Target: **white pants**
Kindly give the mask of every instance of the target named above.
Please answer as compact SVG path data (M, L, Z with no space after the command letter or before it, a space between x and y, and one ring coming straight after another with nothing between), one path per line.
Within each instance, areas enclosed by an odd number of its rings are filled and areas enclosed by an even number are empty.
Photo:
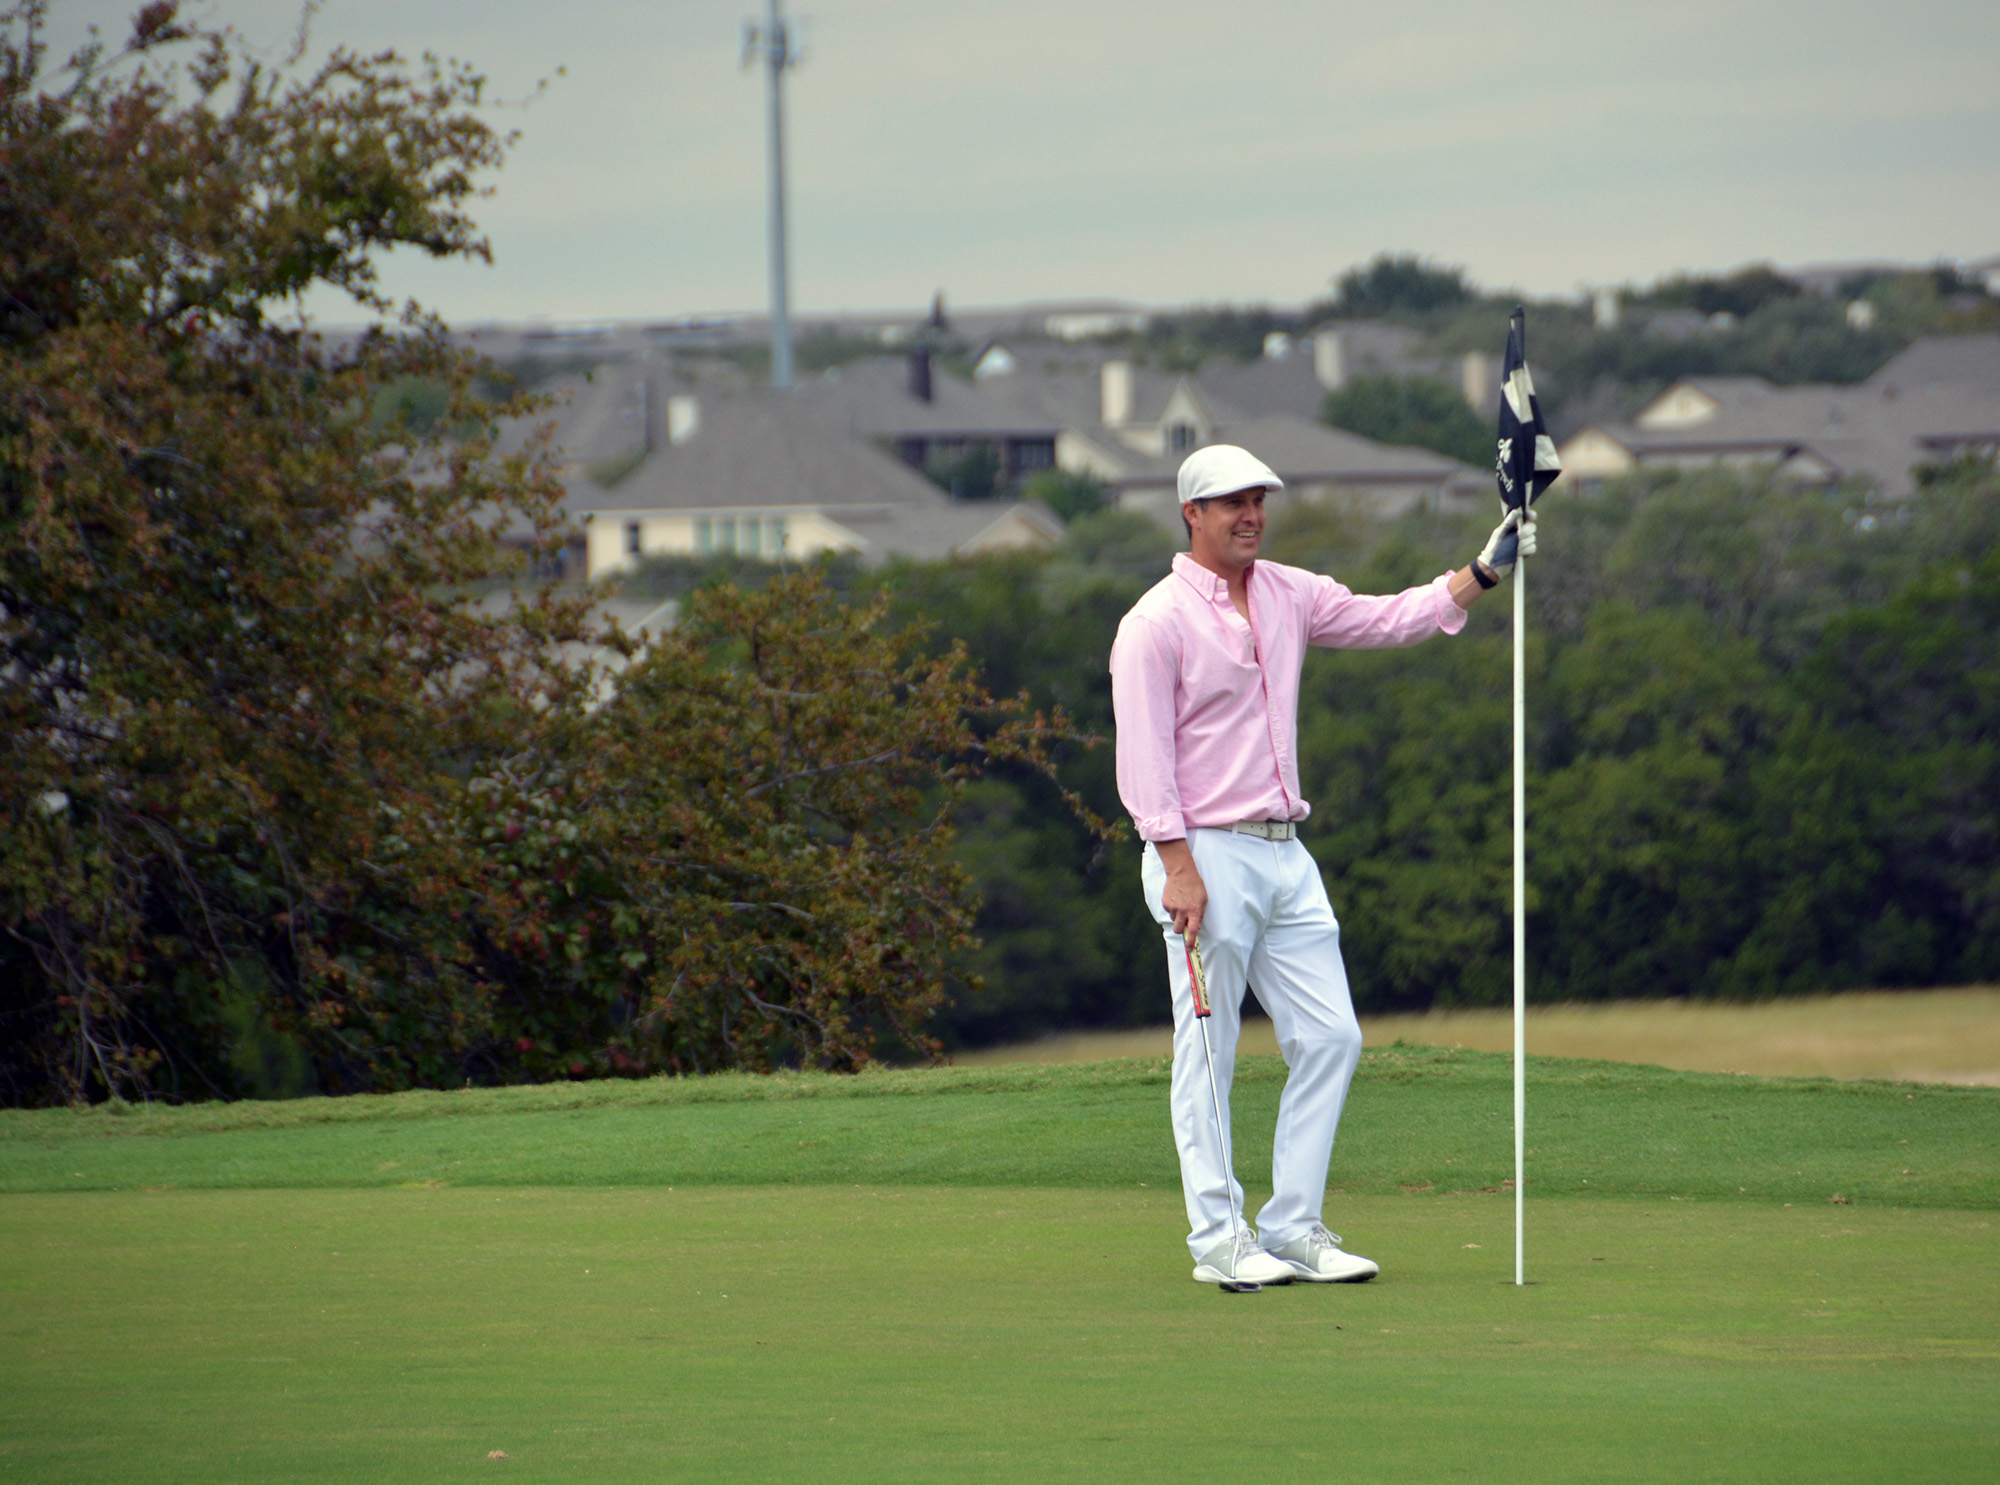
M1230 1095L1246 985L1253 981L1289 1070L1277 1118L1270 1199L1256 1218L1260 1240L1272 1247L1301 1238L1320 1220L1335 1130L1363 1046L1339 949L1339 930L1316 865L1303 844L1198 828L1189 832L1189 844L1209 898L1198 938L1213 1005L1208 1027L1225 1131L1230 1128ZM1141 875L1149 908L1164 930L1175 1024L1170 1104L1190 1228L1188 1246L1197 1260L1232 1234L1232 1215L1241 1211L1243 1191L1225 1180L1200 1025L1194 1016L1183 940L1161 904L1166 872L1153 846L1147 845Z

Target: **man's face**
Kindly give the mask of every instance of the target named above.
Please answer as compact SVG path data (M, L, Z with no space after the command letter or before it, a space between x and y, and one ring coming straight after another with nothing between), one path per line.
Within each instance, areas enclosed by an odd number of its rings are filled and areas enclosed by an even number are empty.
M1265 526L1265 489L1259 487L1183 504L1183 511L1191 530L1191 552L1199 559L1206 557L1228 568L1243 569L1252 564L1258 555Z

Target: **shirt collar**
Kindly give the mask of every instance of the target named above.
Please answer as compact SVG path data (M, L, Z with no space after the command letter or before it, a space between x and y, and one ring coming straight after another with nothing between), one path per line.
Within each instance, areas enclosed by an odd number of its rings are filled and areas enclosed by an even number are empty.
M1173 571L1202 597L1211 602L1228 602L1228 580L1197 562L1187 552L1177 552L1173 559Z

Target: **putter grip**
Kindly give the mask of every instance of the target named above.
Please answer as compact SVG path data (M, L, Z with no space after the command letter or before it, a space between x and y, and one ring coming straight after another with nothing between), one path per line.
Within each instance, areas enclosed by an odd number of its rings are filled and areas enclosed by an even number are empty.
M1205 971L1198 946L1194 938L1190 937L1185 940L1190 987L1196 1018L1207 1019L1212 1013Z

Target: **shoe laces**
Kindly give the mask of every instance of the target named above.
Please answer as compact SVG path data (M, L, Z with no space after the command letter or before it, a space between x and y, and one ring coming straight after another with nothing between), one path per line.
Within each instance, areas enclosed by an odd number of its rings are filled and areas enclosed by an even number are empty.
M1340 1235L1331 1232L1321 1223L1315 1223L1308 1235L1308 1240L1315 1250L1330 1248L1340 1250L1343 1241Z
M1263 1251L1256 1234L1245 1225L1236 1231L1232 1253L1232 1270L1246 1257Z

